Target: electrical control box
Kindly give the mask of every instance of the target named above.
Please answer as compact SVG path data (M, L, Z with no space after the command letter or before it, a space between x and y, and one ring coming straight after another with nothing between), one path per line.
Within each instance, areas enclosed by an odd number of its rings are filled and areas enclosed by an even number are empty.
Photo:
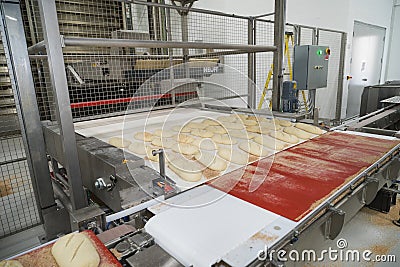
M330 52L329 47L325 46L305 45L300 46L294 46L294 51L293 79L297 82L297 88L300 90L307 90L320 88L327 87L328 67Z

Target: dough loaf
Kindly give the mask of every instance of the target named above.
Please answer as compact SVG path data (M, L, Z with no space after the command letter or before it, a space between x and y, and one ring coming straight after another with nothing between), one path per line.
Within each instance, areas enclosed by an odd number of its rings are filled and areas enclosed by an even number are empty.
M187 127L191 129L203 129L207 126L203 124L198 122L190 122L184 126Z
M207 130L197 129L193 129L191 133L192 135L204 138L209 138L213 136L215 134L212 132Z
M284 149L284 148L288 146L287 144L279 140L276 140L275 138L265 135L258 135L253 139L255 142L271 149L279 151Z
M268 134L269 132L274 130L276 128L274 127L273 126L271 130L271 127L268 127L256 125L254 126L250 126L246 127L246 130L249 132L263 134Z
M239 119L243 121L244 121L245 119L246 121L249 116L245 114L231 114L233 115L229 115L233 117L238 117Z
M243 139L252 139L257 135L251 132L247 132L244 130L232 130L227 134L231 137L233 137Z
M177 145L172 147L172 150L175 152L180 153L186 155L192 155L196 154L199 150L195 145L184 143L180 143Z
M212 170L218 171L222 171L226 169L227 168L227 164L226 161L218 157L217 157L216 153L205 152L203 151L194 155L195 159L208 168Z
M179 126L173 126L172 129L173 131L181 133L190 133L192 129L186 126L183 127Z
M243 123L238 121L239 122L224 122L223 125L225 128L235 130L239 130L244 129L244 127Z
M150 133L146 132L139 132L134 135L134 137L135 139L140 140L147 142L151 142L153 137L154 136Z
M235 164L242 165L244 165L248 163L249 159L248 153L246 153L240 150L234 151L231 150L233 149L225 148L219 148L218 150L218 154L221 158L231 162Z
M181 178L186 181L191 182L196 182L202 179L202 172L192 172L184 171L172 165L167 166Z
M217 121L212 119L204 119L202 123L207 126L217 126L221 124Z
M178 134L174 139L179 142L182 143L192 143L194 140L194 138L187 134Z
M3 260L5 261L0 261L0 267L23 267L23 266L19 261L15 260Z
M296 122L295 127L308 132L314 134L319 135L325 133L321 129L315 126L307 124L301 123L297 123Z
M204 168L202 165L195 161L189 160L178 155L176 155L174 156L169 157L168 161L168 167L174 172L181 178L186 181L192 182L196 182L202 179L202 172Z
M223 134L227 133L226 129L224 127L220 126L209 126L205 129L216 134Z
M286 127L284 130L284 132L289 134L297 136L298 138L307 140L313 137L313 134L310 133L295 127Z
M111 137L109 140L109 144L119 148L125 148L127 147L132 143L128 140L124 139L120 137Z
M197 138L197 140L196 138L192 144L196 146L201 150L214 150L218 149L218 145L213 141L210 139L205 139Z
M259 122L266 122L270 121L266 118L258 116L250 115L252 116L248 116L247 120L253 120Z
M221 116L217 118L218 121L223 122L230 122L232 123L236 121L237 120L237 116Z
M279 125L284 127L288 127L292 126L292 123L290 121L286 120L277 119L273 119L275 124L279 124Z
M277 139L287 143L295 144L299 142L299 140L296 136L282 132L278 131L272 131L274 132L270 132L270 136Z
M158 130L154 131L153 135L164 138L169 138L175 135L176 133L174 131L168 130L156 129Z
M162 138L153 138L151 144L158 147L167 148L167 149L171 148L177 144L177 142L175 140Z
M239 143L239 148L248 153L259 157L264 157L271 153L263 146L255 142L251 141L246 141L248 142L243 142Z
M243 124L246 126L254 126L258 124L257 121L253 120L243 120Z
M72 233L67 235L60 238L52 247L51 252L57 263L61 267L67 267L71 266L78 267L97 267L100 262L100 258L98 253L90 240L84 234L80 233Z
M146 153L146 146L144 142L133 142L133 143L129 145L128 150L136 154L143 155L147 154Z
M236 144L237 142L237 140L233 139L227 134L215 134L212 138L212 140L216 142L216 143L228 145Z

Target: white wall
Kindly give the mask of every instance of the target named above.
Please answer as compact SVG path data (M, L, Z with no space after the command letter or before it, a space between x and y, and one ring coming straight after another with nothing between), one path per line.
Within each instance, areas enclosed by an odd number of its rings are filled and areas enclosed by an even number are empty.
M400 58L400 48L399 50L400 44L400 0L397 0L397 3L395 0L395 6L393 11L392 24L391 36L390 43L390 48L388 56L388 61L386 77L386 81L393 80L400 80L400 70L399 66Z
M349 74L351 54L351 46L353 27L355 20L380 26L386 28L386 40L389 40L393 0L338 0L334 1L326 0L309 0L305 1L293 0L287 0L287 21L296 24L300 24L343 31L348 33L345 67L344 72L345 76ZM201 8L218 10L222 12L247 15L255 15L272 12L273 11L274 1L256 0L239 1L225 0L200 0L195 3L195 7ZM347 90L348 82L344 80L344 96L342 108L342 117L346 114L345 110L347 105ZM383 82L385 75L389 41L386 41L382 75L381 81ZM331 105L335 103L335 99L329 99ZM396 40L400 43L400 37ZM321 103L322 106L329 103Z

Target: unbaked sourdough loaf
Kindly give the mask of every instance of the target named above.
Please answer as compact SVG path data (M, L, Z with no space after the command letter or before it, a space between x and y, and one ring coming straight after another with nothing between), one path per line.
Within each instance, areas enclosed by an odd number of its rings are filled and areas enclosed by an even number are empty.
M96 267L100 264L100 259L99 255L91 241L84 234L80 233L71 233L60 238L52 247L51 252L57 263L61 267L68 267L72 266L77 267Z

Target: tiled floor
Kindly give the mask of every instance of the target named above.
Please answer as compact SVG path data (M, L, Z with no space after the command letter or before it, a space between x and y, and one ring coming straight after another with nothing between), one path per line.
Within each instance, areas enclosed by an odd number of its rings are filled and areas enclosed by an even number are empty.
M370 266L383 267L400 266L400 227L394 225L391 221L399 219L400 203L392 207L390 213L386 214L375 211L365 207L347 224L340 235L333 241L328 241L320 247L320 250L332 248L333 249L337 249L337 241L344 238L347 242L346 250L357 250L361 252L369 250L375 255L387 255L391 254L396 256L396 262L391 262L381 263L360 261L362 262L334 262L325 260L324 262L318 264L314 263L306 264L306 266Z

